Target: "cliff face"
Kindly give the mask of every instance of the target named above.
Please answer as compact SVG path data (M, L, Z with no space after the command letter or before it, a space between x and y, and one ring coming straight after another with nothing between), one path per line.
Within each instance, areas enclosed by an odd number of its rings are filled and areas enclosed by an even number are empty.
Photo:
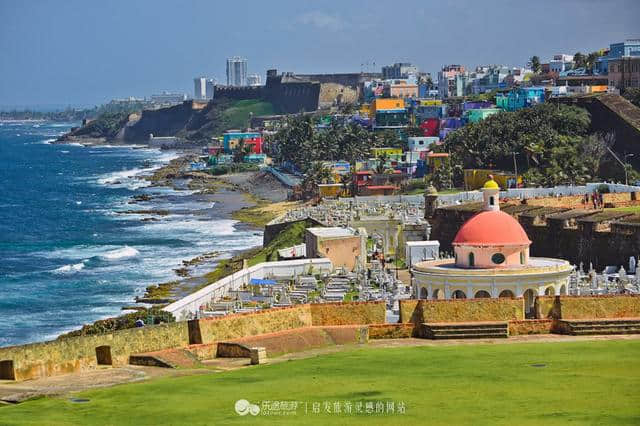
M227 99L218 99L205 104L188 101L172 107L155 110L145 110L138 114L116 113L103 115L81 127L73 130L59 139L63 141L81 141L90 139L94 140L142 143L146 142L151 134L155 136L177 136L193 142L203 142L212 136L219 134L228 129L231 123L224 113L233 103Z

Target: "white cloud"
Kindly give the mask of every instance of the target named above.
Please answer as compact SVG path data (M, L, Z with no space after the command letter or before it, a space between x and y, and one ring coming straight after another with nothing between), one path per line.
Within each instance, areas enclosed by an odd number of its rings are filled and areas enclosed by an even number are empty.
M310 11L298 17L297 21L302 24L309 25L321 30L337 31L345 28L346 24L344 20L340 17L331 15L321 11Z

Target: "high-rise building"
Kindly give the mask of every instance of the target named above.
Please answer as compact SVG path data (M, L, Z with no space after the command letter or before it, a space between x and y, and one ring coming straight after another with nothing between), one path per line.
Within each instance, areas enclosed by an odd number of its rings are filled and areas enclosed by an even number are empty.
M201 100L206 99L206 85L207 81L206 77L196 77L198 78L194 78L194 99L197 100Z
M198 77L194 79L194 100L208 100L213 99L214 91L214 87L216 83L216 79L211 79L204 77Z
M259 86L262 84L261 81L261 76L258 74L249 74L247 78L247 84L250 86Z
M247 59L235 56L227 59L226 69L227 83L228 86L247 86Z

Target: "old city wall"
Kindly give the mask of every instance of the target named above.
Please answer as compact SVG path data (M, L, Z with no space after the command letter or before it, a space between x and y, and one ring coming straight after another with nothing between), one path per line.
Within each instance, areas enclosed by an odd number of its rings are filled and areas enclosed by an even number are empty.
M531 256L559 258L567 260L576 265L581 262L587 267L590 263L595 268L600 270L609 265L616 265L625 264L630 256L637 256L640 251L640 227L633 224L619 223L604 226L605 230L599 230L593 226L579 226L567 227L549 226L542 208L538 217L535 210L525 216L515 215L527 233L532 243L530 250ZM453 249L451 243L462 224L476 213L477 209L445 208L436 209L434 217L429 219L431 226L431 239L440 241L440 251L452 253ZM628 203L629 194L605 194L604 202ZM532 203L541 201L532 199ZM626 199L620 198L626 195Z
M381 301L361 302L339 303L307 304L281 308L274 308L253 313L235 314L217 318L210 318L190 321L191 326L190 339L193 344L206 344L224 340L228 340L312 326L324 326L385 323L385 304Z
M292 307L280 308L274 308L253 313L233 314L221 317L189 321L198 325L199 336L192 331L190 336L191 342L196 344L201 343L207 344L223 340L229 340L244 337L281 331L296 328L312 326L312 319L309 305L297 305Z
M313 304L310 305L313 326L345 325L362 324L378 324L386 322L386 309L384 301L376 301L372 302L354 302Z
M605 94L596 96L586 96L559 98L555 98L551 101L585 108L591 114L591 125L590 132L606 133L615 132L615 142L613 148L617 153L633 153L634 155L630 160L632 165L636 170L640 168L640 148L637 142L640 138L640 110L621 96L613 94Z
M511 299L507 298L493 299L489 298L485 299L430 300L400 300L400 322L417 324L431 322L463 322L486 321L517 321L524 320L524 300L520 298Z
M599 296L546 296L537 298L535 307L538 318L565 319L583 319L640 317L640 295L601 295Z
M188 333L186 322L178 323L164 324L124 330L100 335L64 338L47 342L0 348L0 362L7 361L13 361L14 380L24 380L94 369L98 366L98 351L103 356L102 363L118 366L126 365L131 354L186 346L189 342Z
M368 327L364 325L348 325L344 326L308 327L282 331L278 332L240 338L230 343L218 343L218 356L231 356L246 353L249 347L264 347L269 357L278 356L282 354L336 345L355 344L360 344L368 342Z

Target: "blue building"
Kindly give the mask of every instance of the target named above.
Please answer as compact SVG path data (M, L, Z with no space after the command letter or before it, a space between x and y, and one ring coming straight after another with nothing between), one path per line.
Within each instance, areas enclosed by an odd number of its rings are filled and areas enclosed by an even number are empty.
M608 64L609 60L616 59L623 57L631 57L640 56L640 39L629 39L623 42L610 44L610 48L608 54L597 59L594 69L595 73L600 74L608 74Z
M543 103L545 99L544 87L528 87L515 89L506 94L498 94L496 97L496 105L497 107L507 111L513 111L532 106L539 103Z

